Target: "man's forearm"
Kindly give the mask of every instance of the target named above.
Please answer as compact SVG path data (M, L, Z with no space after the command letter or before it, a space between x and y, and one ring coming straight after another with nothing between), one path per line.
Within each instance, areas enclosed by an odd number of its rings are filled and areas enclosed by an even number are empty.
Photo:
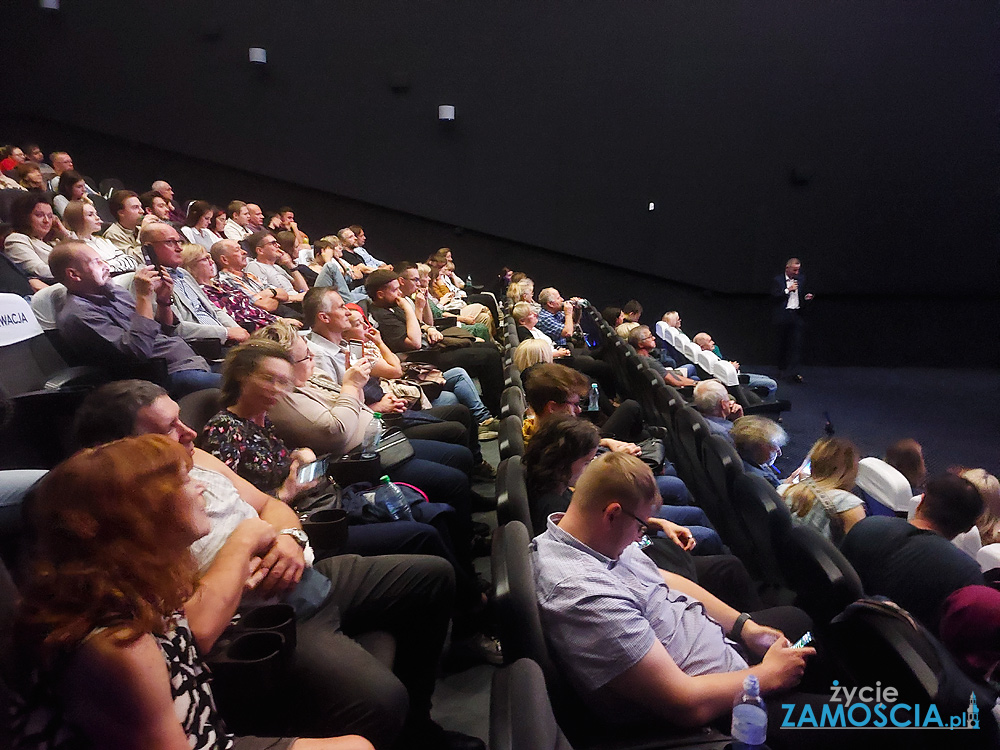
M420 349L422 341L420 324L412 304L407 304L405 300L400 299L398 304L403 311L406 319L406 343L411 350Z
M264 506L259 513L260 518L268 523L279 531L286 528L301 528L301 522L294 510L283 502L276 499L270 499Z

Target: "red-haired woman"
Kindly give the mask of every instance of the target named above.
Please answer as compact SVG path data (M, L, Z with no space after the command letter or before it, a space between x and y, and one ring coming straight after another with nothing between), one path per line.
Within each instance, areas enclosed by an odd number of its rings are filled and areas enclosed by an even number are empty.
M200 484L188 475L193 459L182 445L162 435L145 435L82 451L50 472L41 483L30 511L38 538L33 576L25 591L18 624L18 638L35 665L15 715L16 748L74 748L107 747L153 750L187 750L191 748L295 748L299 750L371 750L371 744L359 737L308 740L232 738L216 710L206 671L199 655L213 645L194 621L189 625L183 609L192 592L196 566L187 547L210 530ZM264 546L275 531L262 521L247 534Z

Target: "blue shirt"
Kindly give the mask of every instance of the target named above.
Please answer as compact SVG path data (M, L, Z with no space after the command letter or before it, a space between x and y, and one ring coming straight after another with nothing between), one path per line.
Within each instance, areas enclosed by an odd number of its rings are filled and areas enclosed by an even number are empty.
M561 346L565 344L566 338L563 334L563 329L565 325L565 313L561 310L557 313L553 313L543 307L538 311L538 319L536 324L536 328L547 335L552 341L554 345Z
M612 696L596 691L640 661L658 639L678 666L690 676L743 670L749 666L726 638L722 626L707 615L701 601L668 588L655 564L633 544L627 547L616 561L595 551L556 525L563 514L550 515L546 531L531 542L537 596L543 629L556 660L587 703L606 718L621 720L630 707L616 704Z

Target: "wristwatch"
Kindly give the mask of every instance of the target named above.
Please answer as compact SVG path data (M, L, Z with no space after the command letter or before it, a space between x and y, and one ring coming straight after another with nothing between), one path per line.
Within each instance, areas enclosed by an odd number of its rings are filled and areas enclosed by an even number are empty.
M279 535L290 535L299 545L303 550L309 545L309 539L305 531L300 528L289 527L291 528L286 528L279 531Z
M739 615L727 637L731 640L738 643L742 643L741 637L744 626L747 621L753 619L749 613L744 612Z

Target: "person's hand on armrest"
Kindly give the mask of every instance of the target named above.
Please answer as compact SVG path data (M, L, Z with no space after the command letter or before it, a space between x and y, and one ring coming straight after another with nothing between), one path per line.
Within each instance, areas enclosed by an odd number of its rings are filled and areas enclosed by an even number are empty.
M605 447L614 452L625 452L638 457L641 453L641 449L638 445L610 438L601 438L600 445Z

